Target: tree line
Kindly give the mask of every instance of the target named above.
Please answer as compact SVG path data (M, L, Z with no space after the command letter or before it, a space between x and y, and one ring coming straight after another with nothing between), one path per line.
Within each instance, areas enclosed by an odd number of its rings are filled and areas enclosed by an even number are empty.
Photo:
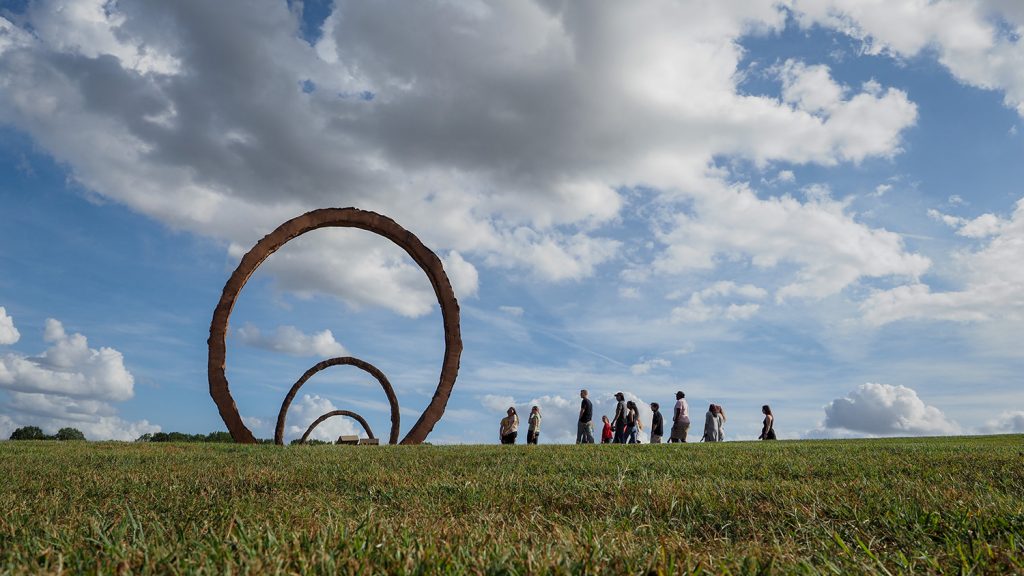
M190 434L179 432L167 432L147 433L138 437L134 442L152 442L205 443L231 443L235 442L228 431L215 431L207 434ZM87 440L84 434L77 429L68 427L62 428L54 435L46 435L41 428L36 426L27 426L16 429L10 436L10 440L78 440L83 441ZM321 440L309 439L306 444L316 445L329 444ZM274 444L273 439L257 439L258 444ZM291 441L292 445L299 443L299 438Z

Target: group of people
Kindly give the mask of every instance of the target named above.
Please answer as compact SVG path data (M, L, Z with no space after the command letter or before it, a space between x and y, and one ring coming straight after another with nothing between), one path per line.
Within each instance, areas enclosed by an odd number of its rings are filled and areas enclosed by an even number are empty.
M645 429L637 405L633 400L626 401L623 392L618 392L614 395L617 401L613 418L609 419L607 415L602 416L601 443L639 444L639 433ZM684 391L677 391L668 442L687 442L691 421ZM588 390L580 390L581 403L578 422L576 444L595 444L593 420L593 404L589 397ZM719 442L725 439L724 425L726 421L726 415L721 405L711 404L705 416L704 430L700 441ZM510 407L505 418L501 420L499 434L502 444L514 444L518 435L519 419L515 407ZM664 420L658 402L649 404L653 412L650 428L650 443L661 443L664 436ZM527 444L537 444L542 418L539 406L533 405L528 421ZM770 406L764 405L762 409L763 418L760 440L775 440L774 419Z

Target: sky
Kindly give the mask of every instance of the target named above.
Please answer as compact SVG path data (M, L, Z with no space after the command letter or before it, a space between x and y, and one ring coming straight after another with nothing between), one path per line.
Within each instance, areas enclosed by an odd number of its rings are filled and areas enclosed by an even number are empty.
M210 320L224 284L246 250L279 224L314 208L351 206L386 213L441 256L460 303L464 352L451 400L428 442L494 443L506 408L541 406L543 442L573 442L581 388L589 389L598 415L611 413L617 390L638 401L648 423L650 401L669 409L680 389L698 422L711 402L725 407L727 441L757 438L763 403L772 406L780 439L1024 433L1024 42L1024 5L1014 0L859 0L514 2L178 1L29 0L0 2L0 438L21 426L77 427L90 439L130 440L159 430L201 433L225 429L208 392L206 364ZM437 384L444 349L441 318L428 278L400 248L365 230L326 229L292 240L257 269L234 308L227 345L227 377L241 415L258 437L270 438L283 395L306 369L325 358L350 354L380 367L398 392L403 436L424 410ZM349 366L321 371L301 389L287 417L288 440L330 409L353 410L386 435L389 407L377 381ZM339 416L322 423L312 437L327 439L360 430L355 422Z

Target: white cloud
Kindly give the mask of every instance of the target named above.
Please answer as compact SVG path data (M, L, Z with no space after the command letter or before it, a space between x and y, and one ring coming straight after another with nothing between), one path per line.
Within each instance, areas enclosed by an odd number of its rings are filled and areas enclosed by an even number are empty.
M827 197L813 195L803 203L789 196L761 199L747 186L733 186L719 190L719 194L700 199L695 205L696 216L677 213L670 229L659 238L667 247L655 262L655 267L664 273L678 273L691 270L710 270L716 266L716 258L747 258L757 268L772 268L782 263L795 264L797 270L790 283L779 289L775 299L798 298L822 298L836 293L863 277L895 277L916 279L932 265L926 257L906 251L901 235L886 230L869 228L846 213L846 204Z
M760 308L760 304L748 303L735 303L723 304L707 301L712 300L720 300L732 296L736 296L751 300L761 300L767 296L767 292L763 289L753 285L739 285L730 281L720 281L700 291L692 293L685 305L673 308L671 315L672 321L678 323L700 323L722 318L730 321L747 319L755 315ZM669 295L670 299L680 296L674 293Z
M934 406L926 405L913 389L899 385L867 383L850 392L846 397L835 399L825 406L825 419L818 432L827 435L836 431L858 433L875 436L906 436L958 434L961 430L959 425Z
M666 368L671 366L671 361L661 358L650 359L644 360L631 366L630 369L631 373L635 375L643 375L648 373L655 368Z
M288 441L302 436L310 424L324 414L339 409L330 400L317 395L304 394L299 400L291 405L288 415L288 423L285 434ZM342 435L357 435L361 437L366 437L366 433L358 422L353 419L342 416L336 416L323 421L311 434L309 438L333 443ZM366 418L376 437L381 438L380 434L385 434L383 442L387 441L386 435L391 428L375 428L373 420ZM352 409L347 407L341 407L345 409Z
M641 296L640 290L635 287L620 287L618 291L619 296L624 299L628 299L632 300L639 299Z
M522 317L525 311L522 307L502 305L503 306L499 306L499 310L506 314L510 316L517 317Z
M243 344L253 347L279 352L298 357L331 357L348 355L346 349L336 341L331 330L326 329L312 334L306 334L294 326L280 326L271 334L265 334L254 325L248 323L237 329L236 333Z
M917 283L875 292L860 305L866 321L877 326L903 319L930 319L960 321L991 321L1015 324L1024 320L1024 268L1015 264L1024 260L1024 198L1017 202L1013 215L1007 219L989 214L970 220L930 211L930 215L957 229L959 235L986 240L984 245L975 250L964 250L956 254L954 263L963 283L962 288L934 293L927 284Z
M16 343L20 338L20 334L14 325L13 318L7 315L5 307L0 306L0 345L8 345Z
M0 358L0 387L19 392L54 394L79 398L91 398L107 401L122 401L131 398L133 393L134 378L124 365L122 354L115 349L104 347L97 349L89 348L86 337L80 334L67 335L59 321L49 318L46 322L44 339L52 345L37 357L27 357L9 353Z
M979 428L980 433L991 434L1019 434L1024 433L1024 411L1005 411L998 416L989 420Z
M791 5L798 20L805 26L820 24L864 40L870 53L888 53L901 57L913 57L925 51L935 51L938 60L962 83L984 89L1001 90L1005 104L1024 116L1024 69L1020 65L1024 52L1019 31L1024 24L1024 13L1018 3L999 0L981 0L976 2L900 0L885 2L864 2L860 0L794 0Z
M619 190L642 185L664 192L664 201L695 202L694 228L736 231L734 225L754 222L741 240L704 233L697 249L703 257L738 251L758 261L788 259L804 266L791 295L831 293L861 276L902 274L918 268L895 242L817 203L764 200L726 189L728 175L714 165L720 157L830 165L898 154L902 132L916 121L916 107L902 91L875 83L859 91L836 84L826 66L790 61L780 68L783 99L740 93L741 38L751 32L782 31L787 21L786 7L770 1L723 4L694 2L582 3L555 9L539 1L480 6L446 2L422 2L400 12L385 4L337 1L315 48L298 38L296 15L282 2L113 4L92 0L62 11L46 0L34 3L22 23L4 20L0 58L0 120L26 133L70 170L78 184L171 226L224 240L235 257L280 222L315 207L354 205L387 213L449 259L446 265L461 297L477 293L476 264L530 275L547 282L580 281L621 255L621 243L604 235L604 226L618 221L627 205ZM435 305L430 287L417 268L364 233L337 236L320 232L295 242L267 261L266 268L286 291L333 293L353 305L383 306L410 317L425 314ZM844 237L807 233L789 245L775 242L776 225L791 230L820 214L840 220ZM882 250L865 263L846 253L864 239ZM687 238L667 235L669 263Z
M54 319L47 319L43 339L51 345L38 356L24 356L10 353L0 356L0 389L7 390L4 419L17 426L36 425L53 434L61 427L69 426L79 429L91 440L133 440L144 433L160 431L160 427L145 420L130 422L117 417L117 409L110 403L130 399L134 392L134 378L124 365L122 353L110 348L90 349L86 337L81 334L67 334L62 324Z

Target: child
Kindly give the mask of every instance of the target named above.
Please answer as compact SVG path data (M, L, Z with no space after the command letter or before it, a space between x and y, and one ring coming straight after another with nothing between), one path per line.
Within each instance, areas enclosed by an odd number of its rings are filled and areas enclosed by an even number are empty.
M606 414L602 416L603 425L602 436L601 434L602 443L611 443L613 438L613 433L610 421Z

